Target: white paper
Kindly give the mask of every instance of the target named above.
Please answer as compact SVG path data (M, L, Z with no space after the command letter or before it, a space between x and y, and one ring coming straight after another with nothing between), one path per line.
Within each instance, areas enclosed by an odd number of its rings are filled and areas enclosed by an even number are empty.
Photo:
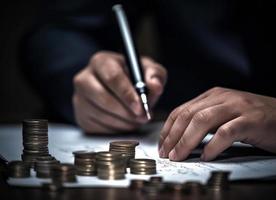
M191 158L182 162L172 162L167 159L160 159L158 155L157 146L160 130L163 123L155 123L142 128L140 133L132 134L127 134L108 136L88 136L75 127L66 125L54 124L50 125L49 134L49 150L52 155L62 162L73 163L73 157L72 152L76 150L82 150L105 151L109 149L109 141L125 139L133 139L137 140L141 143L136 149L136 158L151 158L157 160L157 174L154 176L162 176L165 181L183 182L192 180L206 183L211 171L218 170L222 170L231 171L230 179L233 180L258 178L262 178L276 176L276 156L268 155L262 152L256 151L252 146L239 143L235 143L232 148L234 154L228 153L224 153L216 160L212 162L200 162L199 160L201 149L196 149L192 154L196 158ZM23 147L22 145L21 126L0 126L0 153L9 160L16 160L20 159ZM67 187L104 187L108 186L117 187L127 187L131 179L149 179L150 175L134 175L127 173L126 179L110 181L100 180L96 177L87 177L77 176L78 183L66 184ZM48 179L39 179L35 177L35 172L32 171L32 178L17 179L11 178L7 181L12 185L29 186L40 186L42 183L51 181ZM204 140L205 144L213 136L209 135Z

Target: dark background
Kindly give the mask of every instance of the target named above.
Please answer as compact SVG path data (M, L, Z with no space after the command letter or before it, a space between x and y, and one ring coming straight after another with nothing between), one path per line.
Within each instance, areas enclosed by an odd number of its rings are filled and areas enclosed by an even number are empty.
M47 118L47 111L44 106L43 101L32 88L30 84L22 72L22 67L18 58L18 50L20 42L25 34L33 27L36 18L43 9L39 0L29 0L25 1L15 0L10 0L9 2L1 3L0 8L0 70L1 68L0 77L0 123L10 123L19 122L27 118ZM141 24L137 35L138 47L141 53L155 57L156 37L153 37L154 29L153 19L148 15Z
M23 120L21 119L37 116L38 118L44 108L41 100L32 89L22 74L18 57L18 46L21 38L30 28L33 24L40 7L39 1L35 0L22 1L16 0L12 0L4 3L1 2L0 11L0 25L1 29L0 34L0 70L1 68L0 77L0 122L17 122Z

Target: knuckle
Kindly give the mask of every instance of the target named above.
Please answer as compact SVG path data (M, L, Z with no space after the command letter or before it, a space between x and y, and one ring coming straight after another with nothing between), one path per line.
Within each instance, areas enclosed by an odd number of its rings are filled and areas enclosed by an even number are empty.
M191 117L192 116L192 112L190 108L187 106L186 106L181 109L180 118L185 121L187 119Z
M266 115L265 111L261 110L256 110L254 113L254 118L257 122L261 122L265 121L266 117Z
M146 65L149 63L153 63L155 61L151 60L153 59L147 56L142 56L141 58L141 62Z
M105 80L110 83L118 84L122 79L123 73L118 69L112 69L114 70L110 70L110 72L105 74Z
M89 63L94 64L96 62L101 61L105 59L106 59L106 52L102 51L99 51L95 53L90 59Z
M229 96L235 96L235 98L233 98L233 101L238 105L242 107L247 107L254 104L251 99L246 96L247 95L239 94L234 94L230 92Z
M193 120L197 123L206 123L210 122L211 118L211 113L207 110L202 110L204 111L200 111L195 114L193 118Z
M221 87L216 86L216 87L211 88L209 91L212 93L217 93L222 91L225 90Z
M169 115L168 120L171 121L173 123L177 118L178 114L177 109L176 109Z
M227 139L235 137L236 133L233 127L232 126L224 125L225 126L221 126L218 130L217 132L218 136L222 137L223 138Z
M78 86L82 84L85 79L84 80L83 75L81 71L79 74L78 72L78 74L74 76L73 81L74 86Z

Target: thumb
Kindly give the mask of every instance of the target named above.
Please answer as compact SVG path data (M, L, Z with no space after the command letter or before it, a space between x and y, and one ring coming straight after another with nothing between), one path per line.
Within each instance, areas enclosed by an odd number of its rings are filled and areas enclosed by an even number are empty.
M145 77L145 81L147 85L149 94L149 101L151 106L154 106L157 101L163 92L164 91L164 87L166 83L167 77L167 73L165 68L159 64L148 58L143 58L142 61L144 69Z

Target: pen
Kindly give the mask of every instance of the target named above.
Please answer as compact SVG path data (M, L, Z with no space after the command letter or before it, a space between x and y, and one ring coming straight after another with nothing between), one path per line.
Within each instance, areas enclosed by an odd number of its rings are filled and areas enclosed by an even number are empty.
M125 13L121 4L115 4L112 9L115 13L116 17L122 37L125 48L126 54L126 58L130 72L133 83L136 90L140 96L146 115L149 121L151 118L148 102L146 85L144 81L141 64L140 65L140 60L137 55L137 54L131 34L128 23Z

